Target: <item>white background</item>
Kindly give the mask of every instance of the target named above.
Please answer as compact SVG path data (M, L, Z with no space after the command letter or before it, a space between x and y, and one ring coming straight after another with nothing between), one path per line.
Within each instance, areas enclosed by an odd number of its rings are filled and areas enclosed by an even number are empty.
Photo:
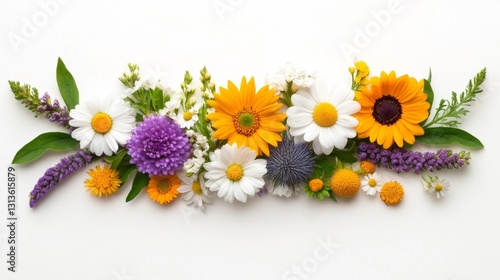
M498 279L500 252L498 165L498 141L494 138L500 118L500 54L499 49L500 1L337 1L304 1L189 0L185 1L35 1L7 0L0 3L0 87L2 130L0 213L0 279L93 279L97 280L226 279ZM484 91L460 126L481 139L486 148L472 151L471 165L458 170L438 174L452 183L452 189L443 200L432 199L421 189L420 176L412 174L399 175L380 169L384 178L403 182L406 192L403 202L396 207L388 207L378 199L359 193L354 199L320 203L301 193L297 198L285 199L271 196L257 197L244 204L227 204L219 198L202 214L189 210L180 199L165 207L152 202L144 192L132 203L124 203L130 184L109 199L92 198L83 186L85 171L78 172L55 189L34 210L28 207L28 193L47 168L57 163L67 153L52 153L31 164L16 167L18 182L17 273L7 272L6 170L17 150L39 134L61 129L42 118L38 119L13 98L6 80L15 80L30 84L60 100L55 78L56 58L61 57L76 79L82 99L102 93L119 96L123 88L118 79L130 61L166 74L172 87L177 88L186 69L197 77L198 70L206 65L217 84L225 86L228 80L239 81L243 75L256 77L257 86L263 86L265 76L290 61L327 79L331 87L350 80L347 70L355 56L368 62L374 76L385 70L425 79L431 67L436 99L448 98L452 91L461 92L469 81L483 66L489 69ZM322 247L322 241L336 244L328 251ZM435 152L435 147L421 147Z

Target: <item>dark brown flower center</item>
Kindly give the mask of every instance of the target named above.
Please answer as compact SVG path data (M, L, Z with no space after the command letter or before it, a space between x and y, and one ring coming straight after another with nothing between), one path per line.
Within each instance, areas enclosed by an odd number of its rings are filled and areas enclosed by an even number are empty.
M374 107L372 115L376 121L383 125L391 125L397 122L401 118L402 112L402 108L401 104L398 99L392 96L388 95L384 95L375 101Z

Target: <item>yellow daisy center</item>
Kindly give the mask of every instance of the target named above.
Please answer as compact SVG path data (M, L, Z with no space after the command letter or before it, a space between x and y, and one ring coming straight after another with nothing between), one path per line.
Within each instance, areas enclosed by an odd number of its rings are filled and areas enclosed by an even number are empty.
M192 189L193 193L195 193L197 195L201 195L202 193L201 184L197 181L192 184Z
M260 119L257 113L252 108L248 109L244 108L233 117L233 121L235 128L238 133L246 136L250 136L254 134L260 126Z
M440 192L443 188L444 187L440 184L437 184L435 188L436 193L437 192Z
M385 183L380 193L380 198L388 205L394 205L399 203L402 199L404 194L404 190L401 184L395 181L390 181L386 183Z
M193 115L191 112L188 111L183 114L183 119L186 121L192 120L191 119Z
M330 127L336 123L338 117L338 113L336 108L331 104L330 103L322 102L324 103L320 103L314 108L313 115L313 119L316 124L322 127Z
M354 196L358 191L361 185L361 181L357 173L350 169L342 169L335 172L330 181L330 186L335 195L348 198Z
M113 122L111 118L108 114L102 112L98 112L92 119L91 124L92 129L97 133L104 134L110 131L112 127Z
M375 187L377 184L377 183L376 179L372 178L368 181L368 185L371 187Z
M242 178L243 174L243 170L240 164L231 164L233 165L229 166L226 172L226 176L232 181L238 181Z
M106 165L102 170L100 166L97 166L96 168L89 171L88 173L90 178L85 180L84 183L88 191L91 191L91 195L97 196L101 197L103 195L107 196L116 192L122 182L119 178L119 174L118 171L111 169Z
M323 187L324 184L322 180L320 179L314 179L309 181L309 187L312 192L316 192L320 191Z
M402 113L402 106L398 99L392 96L388 95L384 95L376 100L373 109L372 115L376 121L383 125L391 125L397 122L401 117Z

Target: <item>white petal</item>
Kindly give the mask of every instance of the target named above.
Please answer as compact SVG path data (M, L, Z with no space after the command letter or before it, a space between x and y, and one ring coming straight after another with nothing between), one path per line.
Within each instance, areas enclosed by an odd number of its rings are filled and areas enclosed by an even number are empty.
M349 101L342 103L337 106L336 107L337 110L339 114L351 115L356 113L361 109L361 105L357 102L355 101Z
M315 139L313 142L313 151L318 155L323 154L322 148L320 144L318 139Z
M288 114L288 111L287 113L288 116L287 123L290 127L303 127L308 125L312 123L313 121L312 114L302 113L292 114Z
M318 104L311 98L312 97L307 95L299 93L295 93L297 94L292 95L292 102L294 106L293 106L288 109L296 107L301 108L306 111L308 112L312 112L316 106Z
M247 198L247 195L243 192L240 181L238 182L234 182L233 184L234 196L237 200L242 202L246 202Z
M357 119L351 116L345 115L339 115L337 120L336 125L338 125L344 127L353 128L357 126L359 122Z
M329 93L327 84L325 80L319 77L316 81L315 85L311 90L311 97L316 101L315 104L317 104L323 102L327 100L327 96Z
M334 139L333 130L330 126L329 128L320 128L319 139L319 141L322 146L327 148L335 146L334 145Z
M313 125L308 126L308 129L304 135L304 140L308 142L310 142L317 138L320 132L320 130L319 126L313 124Z

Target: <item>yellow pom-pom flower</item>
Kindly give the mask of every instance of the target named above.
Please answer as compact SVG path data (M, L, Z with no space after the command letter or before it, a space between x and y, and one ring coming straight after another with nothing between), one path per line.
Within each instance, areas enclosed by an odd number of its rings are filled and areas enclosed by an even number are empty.
M399 182L395 181L388 181L383 185L381 190L380 193L380 199L386 203L386 205L395 205L399 203L402 199L404 194L404 190L402 186Z
M354 171L350 169L341 169L336 171L332 177L330 181L330 186L333 192L337 196L346 198L353 197L358 192L360 188L361 182L359 175Z

